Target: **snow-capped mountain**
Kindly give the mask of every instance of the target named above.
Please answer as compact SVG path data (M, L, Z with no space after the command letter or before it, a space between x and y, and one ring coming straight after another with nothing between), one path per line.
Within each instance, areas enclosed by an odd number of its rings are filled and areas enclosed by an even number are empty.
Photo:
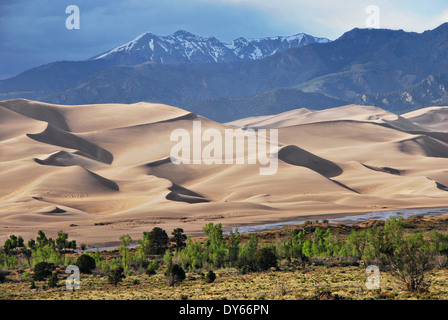
M288 49L301 47L313 43L325 43L331 41L325 38L318 38L302 33L286 37L281 36L258 39L246 39L241 37L229 43L224 43L213 37L203 37L192 34L186 31L180 30L171 35L165 36L158 36L148 32L143 34L132 40L111 50L90 59L88 60L110 59L117 60L121 63L126 64L136 64L146 62L164 63L185 62L222 62L255 60L263 58Z

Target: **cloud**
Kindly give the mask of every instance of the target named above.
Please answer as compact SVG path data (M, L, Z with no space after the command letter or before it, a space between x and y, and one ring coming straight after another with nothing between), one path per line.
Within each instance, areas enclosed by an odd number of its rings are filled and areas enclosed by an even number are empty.
M318 0L243 0L218 0L231 5L245 7L249 6L270 16L271 22L286 25L290 28L313 34L333 38L337 38L343 33L356 27L365 28L367 19L366 8L371 5L376 5L380 10L380 28L398 29L419 32L434 28L443 23L448 21L447 12L448 4L444 1L439 0L431 1L431 6L427 2L398 0L393 2L385 0ZM206 2L217 0L202 0Z

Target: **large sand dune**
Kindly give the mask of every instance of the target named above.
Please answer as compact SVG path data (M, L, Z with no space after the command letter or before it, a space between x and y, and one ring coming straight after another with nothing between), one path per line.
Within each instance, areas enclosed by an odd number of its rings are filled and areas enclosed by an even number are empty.
M68 106L54 105L24 100L0 101L0 241L13 233L31 237L40 229L53 235L62 228L79 242L94 245L116 242L120 235L127 233L138 239L143 232L159 226L170 231L179 226L191 234L200 233L203 225L209 221L220 222L227 228L240 225L306 219L394 209L424 207L448 207L448 141L445 108L427 108L400 116L375 107L351 105L322 111L299 109L276 115L243 119L227 124L220 124L175 107L151 103ZM193 135L193 121L201 121L202 130L214 129L223 134L233 127L279 129L279 147L273 152L278 158L278 171L272 175L260 175L260 164L172 164L169 151L177 143L169 140L174 129L184 129Z

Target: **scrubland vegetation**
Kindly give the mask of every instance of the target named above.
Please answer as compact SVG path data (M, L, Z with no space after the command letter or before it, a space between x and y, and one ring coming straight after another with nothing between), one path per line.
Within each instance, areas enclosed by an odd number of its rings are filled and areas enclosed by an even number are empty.
M143 233L142 238L135 241L128 235L119 236L120 245L116 250L89 252L79 252L75 241L62 231L58 232L56 240L49 238L40 230L36 238L25 241L21 236L11 235L0 249L0 298L13 299L448 299L448 272L446 268L448 259L448 220L437 218L414 217L407 220L393 218L385 222L371 221L361 226L330 225L327 221L306 222L302 225L258 234L239 234L236 229L225 236L221 224L208 223L203 227L204 237L192 239L186 236L181 228L174 230L170 238L164 229L158 227ZM366 287L366 268L370 265L378 266L380 273L380 288L371 290ZM80 289L67 290L65 279L72 274L65 272L68 265L76 265L80 272ZM138 244L134 249L130 247L134 242Z

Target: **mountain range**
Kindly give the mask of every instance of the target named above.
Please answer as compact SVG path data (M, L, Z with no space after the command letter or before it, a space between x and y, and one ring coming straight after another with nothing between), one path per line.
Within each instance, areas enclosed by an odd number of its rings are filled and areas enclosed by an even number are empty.
M246 39L242 37L225 44L214 37L203 37L195 35L184 30L179 30L172 35L166 36L159 36L148 32L141 35L129 42L94 57L88 60L98 60L103 59L110 60L114 60L116 64L132 65L151 61L157 63L200 62L228 62L257 60L288 49L301 47L313 43L326 43L330 41L329 39L315 37L302 33L291 36L285 37L280 36L260 39Z
M420 33L381 29L352 29L333 42L300 34L292 37L276 37L257 40L238 39L226 44L212 37L203 38L184 31L178 31L173 36L159 37L146 33L123 45L84 61L72 62L58 62L32 69L9 79L0 82L0 99L23 98L61 104L128 103L143 101L174 105L221 122L254 115L272 114L303 107L318 110L352 103L378 106L397 113L403 113L427 106L447 104L446 93L448 66L448 22L438 28Z
M158 36L148 32L141 35L131 41L84 61L59 61L33 68L8 79L0 81L0 93L4 99L13 98L25 98L40 97L40 100L45 99L45 95L71 87L90 76L113 66L131 66L147 62L158 63L189 63L212 62L216 63L257 60L288 49L307 45L313 43L325 43L331 41L325 38L320 38L301 33L293 36L285 37L274 37L259 39L246 39L241 37L229 43L223 43L213 37L203 37L194 35L186 31L180 30L169 36Z

